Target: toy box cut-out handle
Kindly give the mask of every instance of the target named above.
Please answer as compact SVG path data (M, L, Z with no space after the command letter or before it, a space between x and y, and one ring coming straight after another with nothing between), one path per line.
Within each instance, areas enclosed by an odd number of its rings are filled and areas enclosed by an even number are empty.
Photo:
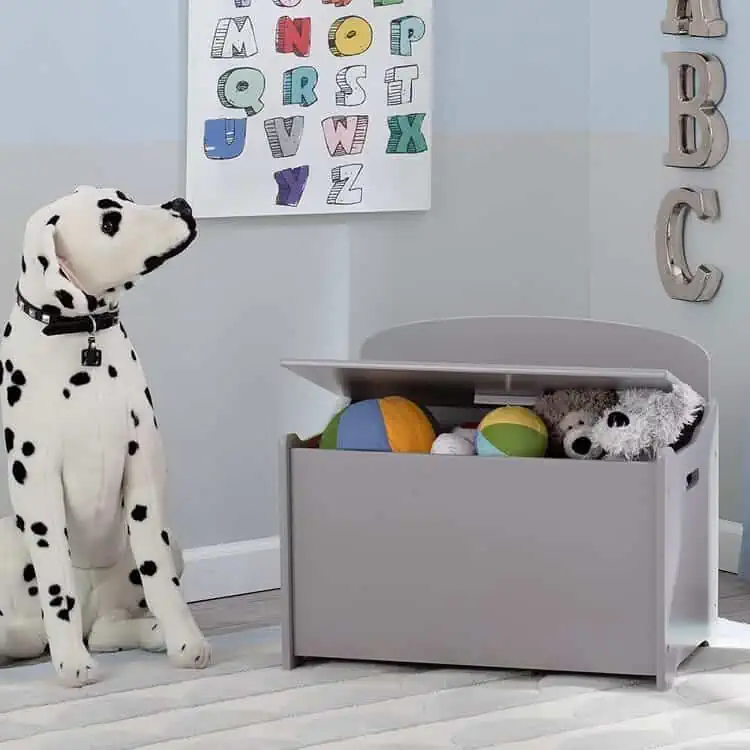
M700 479L700 469L696 469L689 473L686 478L686 490L688 491L695 488L698 484Z

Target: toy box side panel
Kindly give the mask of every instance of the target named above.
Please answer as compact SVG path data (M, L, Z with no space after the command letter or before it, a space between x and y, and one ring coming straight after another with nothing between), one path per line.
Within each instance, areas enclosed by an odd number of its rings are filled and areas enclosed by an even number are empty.
M716 488L716 477L718 470L718 449L717 444L718 408L712 401L690 444L676 454L667 450L659 461L664 470L664 501L657 524L663 530L657 537L664 540L658 562L660 567L659 584L663 615L660 624L659 682L662 688L669 687L681 662L699 646L707 642L717 613L718 561L718 498Z
M292 501L291 531L294 578L293 610L295 651L298 656L654 675L656 670L655 465L500 458L438 456L293 449L291 453Z

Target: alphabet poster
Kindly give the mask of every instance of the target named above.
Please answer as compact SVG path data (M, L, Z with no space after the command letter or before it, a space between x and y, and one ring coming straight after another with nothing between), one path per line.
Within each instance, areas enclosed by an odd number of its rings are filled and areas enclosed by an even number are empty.
M431 199L433 0L189 0L186 193L197 217L222 217L428 210Z

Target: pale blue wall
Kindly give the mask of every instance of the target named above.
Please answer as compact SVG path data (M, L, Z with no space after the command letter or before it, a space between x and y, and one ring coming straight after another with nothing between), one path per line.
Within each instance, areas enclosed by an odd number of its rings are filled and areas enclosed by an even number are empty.
M6 106L0 122L0 143L113 144L180 140L183 133L183 0L71 0L67 2L36 0L32 2L5 2L0 9L0 63L3 97Z
M714 393L719 400L721 418L721 516L733 522L750 521L743 465L747 462L750 414L747 387L750 358L750 256L747 251L750 229L747 202L750 168L750 89L745 85L750 65L750 3L745 0L723 0L722 7L730 31L725 38L709 39L662 35L660 25L667 9L667 0L591 0L590 184L591 316L659 326L691 338L703 345L712 356ZM713 170L674 169L663 166L662 158L668 147L668 79L662 53L674 50L714 53L721 58L727 73L727 94L720 106L730 129L730 148L726 159ZM654 244L654 224L661 199L672 188L692 185L719 190L722 217L716 224L705 224L692 217L688 221L687 254L691 264L713 263L725 272L724 286L709 306L672 301L662 289L657 273Z
M666 0L436 0L435 209L426 216L359 216L346 220L204 222L200 248L137 292L126 308L140 334L144 357L161 394L178 493L190 497L178 511L189 545L274 533L273 455L258 448L281 413L287 427L300 417L301 430L318 417L299 413L312 393L287 382L269 407L266 397L277 381L274 357L341 352L351 322L351 342L385 325L440 314L511 312L590 315L656 324L718 342L738 315L747 317L743 279L750 283L750 265L744 262L746 238L736 212L746 191L738 154L750 130L750 92L741 85L744 71L750 69L750 2L723 0L731 35L725 41L664 38L659 29ZM128 182L148 199L182 187L183 156L185 0L42 0L4 3L0 8L0 94L7 105L0 120L0 280L8 300L17 266L17 243L25 212L52 193L84 180ZM727 185L726 215L714 236L718 253L723 247L729 285L711 308L692 309L665 299L653 263L651 228L662 189L682 181ZM723 107L734 141L728 159L713 175L666 171L657 160L666 146L666 73L659 56L667 48L718 51L729 70L729 92ZM198 377L184 383L184 391L169 388L175 373L173 349L180 348L180 370L200 366L207 353L217 347L217 327L229 330L240 319L242 329L218 336L219 343L240 351L240 375L226 378L216 386L244 410L223 410L207 447L185 416L186 404L195 410L216 408L202 399ZM151 318L161 311L155 293L177 300L185 289L220 299L223 289L247 289L247 300L220 309L199 332L165 345ZM707 343L720 354L719 385L734 400L749 363L742 339L727 362L726 347ZM656 195L590 216L598 195L619 179L633 197L656 184ZM616 138L603 145L605 152L621 151L630 169L590 165L593 138ZM228 285L220 263L238 262L247 282ZM637 243L613 231L619 215L639 228ZM640 286L630 287L622 269L640 274ZM739 441L740 417L729 415L730 431ZM655 151L643 167L636 157L644 148ZM202 512L208 495L219 514ZM308 237L309 250L299 254L300 237ZM167 321L177 319L172 309L162 311Z
M332 356L345 354L350 319L378 327L390 322L368 284L362 291L357 280L375 264L383 275L370 275L399 313L416 316L462 277L440 262L426 272L430 283L403 303L400 286L389 287L399 245L380 246L381 232L418 225L420 219L386 216L376 218L204 221L198 246L131 294L123 308L149 373L168 445L178 524L187 547L275 533L275 437L280 425L305 432L318 427L326 408L316 392L278 374L277 360L286 356ZM115 183L146 201L183 189L185 0L40 0L0 5L0 97L8 104L0 121L0 165L6 197L0 204L0 299L11 300L22 221L35 206L80 182ZM476 164L489 184L480 205L470 197L451 199L453 228L467 223L487 280L512 268L554 309L585 310L585 205L561 201L561 227L538 243L541 248L556 244L570 260L558 262L560 272L576 290L570 306L564 301L570 290L538 275L538 263L527 256L512 257L525 232L520 209L532 201L557 202L547 186L550 173L563 193L576 180L585 180L585 148L555 141L557 131L585 134L586 122L588 38L586 0L436 0L437 61L435 182L467 190L461 165ZM411 238L401 277L407 285L426 274L422 256L436 251L447 257L453 250L435 245L451 236L439 225ZM495 181L500 179L519 205L509 204L520 221L513 230L496 230L498 190ZM461 305L481 299L494 308L493 297L472 281L471 263L464 263ZM212 356L225 359L229 350L233 365L208 385L196 374ZM353 270L351 293L359 296L348 311L350 254L366 261ZM520 153L538 176L518 179ZM499 254L484 238L499 236L508 249ZM197 326L178 326L184 316L199 313ZM537 149L535 134L554 139ZM202 300L199 310L183 302L186 298ZM512 306L519 293L511 292L504 304ZM207 413L208 432L196 424ZM519 150L516 133L527 139ZM7 504L1 488L0 509Z
M479 132L514 132L587 131L589 38L588 0L435 0L436 16L436 76L435 127L442 132L472 133Z
M66 2L38 0L26 3L6 3L0 11L0 70L17 72L3 79L4 100L14 102L14 116L0 118L0 143L108 143L169 141L182 138L184 95L184 0L70 0ZM549 0L436 0L437 58L435 127L443 131L471 132L492 129L511 131L586 130L587 116L588 17L586 0L569 0L563 4Z
M320 390L284 376L278 363L283 357L346 356L348 327L348 250L346 226L338 221L301 219L298 223L279 220L201 221L199 238L191 250L139 285L123 299L123 317L146 369L166 443L170 468L170 507L182 546L193 547L269 536L277 534L277 437L281 429L316 430L332 408ZM184 190L184 120L186 0L14 0L0 4L0 99L4 104L0 127L0 318L7 314L18 269L22 228L29 212L80 183L118 186L144 202L161 202ZM0 481L0 513L8 511L6 480Z
M591 52L590 125L592 133L621 133L666 136L668 109L666 67L661 61L662 52L677 50L715 53L722 59L728 72L728 88L726 100L721 109L730 123L732 137L739 139L750 139L750 97L743 93L743 79L746 71L750 70L750 46L746 43L750 35L750 4L745 0L722 0L723 14L729 25L728 37L717 39L684 38L661 34L660 24L666 13L667 0L590 0L591 36L590 42Z
M498 313L588 315L588 139L589 37L588 0L436 0L436 93L433 156L433 210L426 215L366 215L349 222L351 239L351 336L355 348L364 336L391 325L428 317Z

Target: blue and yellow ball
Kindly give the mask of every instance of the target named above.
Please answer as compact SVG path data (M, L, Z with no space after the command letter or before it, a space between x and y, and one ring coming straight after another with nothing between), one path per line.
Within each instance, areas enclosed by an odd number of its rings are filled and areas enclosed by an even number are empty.
M479 456L529 457L542 457L546 454L549 438L546 426L539 416L528 408L515 406L506 406L495 409L487 414L480 423L476 435L476 451Z
M429 412L412 401L399 396L390 396L382 398L365 400L352 403L336 414L321 435L320 449L411 453L429 453L436 436L435 424Z

